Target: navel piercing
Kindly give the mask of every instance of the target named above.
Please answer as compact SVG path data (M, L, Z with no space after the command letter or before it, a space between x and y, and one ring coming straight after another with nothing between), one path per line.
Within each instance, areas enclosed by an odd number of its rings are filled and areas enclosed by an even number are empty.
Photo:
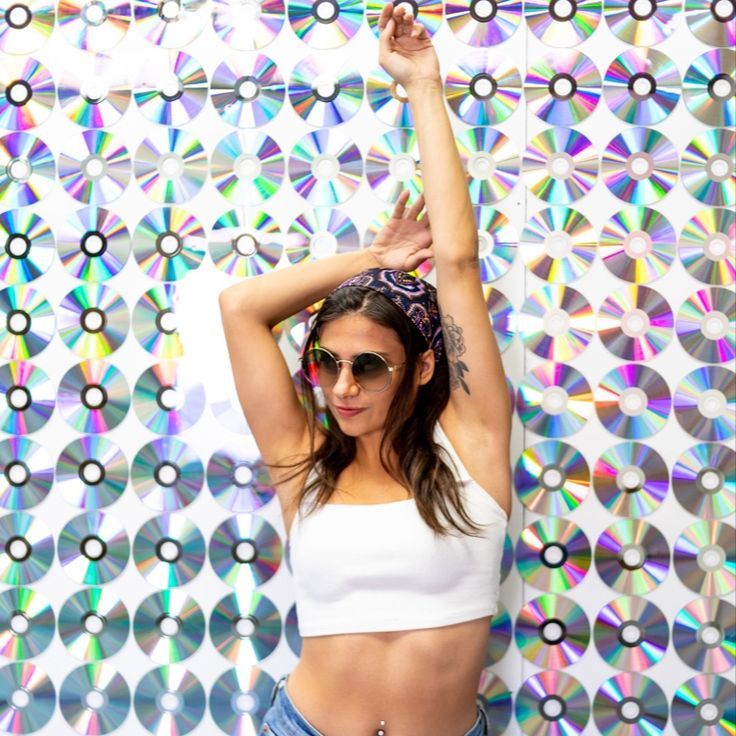
M383 728L379 728L376 733L376 736L386 736L386 732ZM380 723L381 727L385 726L385 721L383 720L382 719Z

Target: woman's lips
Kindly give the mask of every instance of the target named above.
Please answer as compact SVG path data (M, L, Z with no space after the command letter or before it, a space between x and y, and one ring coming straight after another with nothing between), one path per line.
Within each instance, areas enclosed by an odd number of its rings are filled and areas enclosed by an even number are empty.
M338 413L345 418L354 416L364 410L363 408L349 409L344 409L338 406L334 407Z

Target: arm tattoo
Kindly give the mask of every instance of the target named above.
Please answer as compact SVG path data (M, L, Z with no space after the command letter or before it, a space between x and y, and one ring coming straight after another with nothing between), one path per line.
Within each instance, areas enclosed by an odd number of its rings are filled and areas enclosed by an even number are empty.
M442 315L441 320L446 351L447 352L450 381L450 389L454 390L462 387L469 396L471 391L463 379L465 373L469 371L468 367L464 362L460 360L460 357L466 350L463 338L463 332L461 327L455 323L452 315Z

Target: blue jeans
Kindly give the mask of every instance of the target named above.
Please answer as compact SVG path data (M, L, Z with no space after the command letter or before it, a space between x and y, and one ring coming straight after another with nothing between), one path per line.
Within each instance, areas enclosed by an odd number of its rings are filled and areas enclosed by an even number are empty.
M271 701L271 706L264 716L258 736L323 736L295 707L287 692L285 685L289 675L287 674L280 678L272 690ZM478 714L475 724L462 736L487 736L490 732L482 696L478 695L476 699L478 710ZM387 726L387 736L391 736ZM377 723L376 730L380 727Z

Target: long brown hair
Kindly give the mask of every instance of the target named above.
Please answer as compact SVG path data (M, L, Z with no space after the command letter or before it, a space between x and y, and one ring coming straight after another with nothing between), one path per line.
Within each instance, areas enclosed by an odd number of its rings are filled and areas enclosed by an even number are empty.
M364 287L349 286L337 290L328 295L317 315L304 346L305 353L318 339L323 324L346 314L360 314L396 332L405 348L407 368L398 374L401 382L389 408L387 422L380 446L381 465L391 477L402 485L411 488L421 517L436 534L443 536L450 532L439 522L439 513L459 532L476 537L481 530L467 515L454 474L438 453L440 446L432 440L434 426L449 400L449 375L446 356L435 362L434 373L429 382L418 387L416 401L412 407L413 378L419 355L428 349L425 339L399 308L380 292ZM314 469L316 477L303 485L296 500L300 514L303 500L309 496L315 496L307 515L329 500L336 487L337 477L356 457L355 437L344 434L328 407L326 411L328 426L327 430L316 420L317 404L312 387L300 369L298 379L307 415L310 439L310 452L304 459L292 464L263 464L268 467L297 468L295 472L282 480L289 480L307 469ZM397 472L386 460L389 443L393 447L400 464ZM448 501L467 525L463 530L452 517L447 505ZM318 430L326 440L315 450L315 434Z

